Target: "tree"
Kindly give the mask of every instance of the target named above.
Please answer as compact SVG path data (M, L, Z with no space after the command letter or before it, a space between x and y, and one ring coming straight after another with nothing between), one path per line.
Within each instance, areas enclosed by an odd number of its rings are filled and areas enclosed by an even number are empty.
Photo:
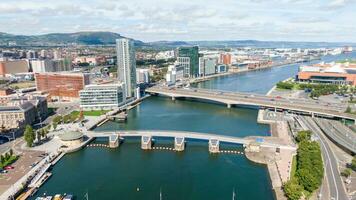
M33 143L35 139L35 134L32 127L29 125L27 125L25 129L24 136L26 143L27 141L27 146L30 147L32 147Z
M9 153L6 153L5 155L5 159L6 161L10 159L10 157Z
M311 131L301 131L299 132L298 133L296 139L296 140L298 143L304 141L309 141L311 138Z
M48 124L47 129L48 132L51 128L51 124Z
M301 198L303 190L302 186L298 184L297 180L293 179L288 181L283 185L283 189L285 193L289 200L299 200Z
M351 175L351 170L348 168L345 169L340 173L342 177L343 176L347 178Z
M2 165L5 164L5 158L2 154L0 157L0 162Z
M350 106L348 106L345 112L347 113L351 113L352 111Z
M75 122L78 118L78 114L70 114L70 122Z
M350 166L352 170L356 171L356 157L355 155L352 161Z
M62 122L63 121L63 117L60 115L56 116L53 120L53 122L58 124Z
M41 130L40 133L41 138L44 138L46 135L46 128L41 128L43 129L39 129Z
M71 115L65 115L63 118L63 123L70 123L71 117Z
M56 130L58 124L55 122L53 122L52 125L54 130Z

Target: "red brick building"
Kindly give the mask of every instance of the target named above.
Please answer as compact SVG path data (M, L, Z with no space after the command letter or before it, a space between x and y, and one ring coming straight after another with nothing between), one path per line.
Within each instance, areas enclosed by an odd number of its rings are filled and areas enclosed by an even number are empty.
M36 87L38 91L47 92L52 99L59 99L70 100L74 99L79 98L79 91L83 89L85 85L87 85L90 83L89 78L89 74L73 73L36 73L35 76L36 83Z
M221 64L230 65L232 64L232 58L231 54L226 53L224 54L220 54L220 62Z

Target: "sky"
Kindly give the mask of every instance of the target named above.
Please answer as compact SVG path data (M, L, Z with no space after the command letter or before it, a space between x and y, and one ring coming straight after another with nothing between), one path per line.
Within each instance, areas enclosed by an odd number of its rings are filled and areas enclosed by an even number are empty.
M118 33L124 36L144 41L179 40L189 41L196 40L242 40L249 39L273 41L314 41L337 42L356 42L356 0L0 0L0 31L13 34L34 35L49 33L67 33L83 31L110 31Z

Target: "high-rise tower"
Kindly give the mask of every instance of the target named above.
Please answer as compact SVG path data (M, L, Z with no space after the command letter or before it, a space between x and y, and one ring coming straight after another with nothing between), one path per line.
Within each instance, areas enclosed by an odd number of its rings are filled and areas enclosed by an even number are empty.
M134 44L133 40L125 38L116 39L117 64L118 68L118 80L124 83L126 92L126 97L130 98L131 97L135 97L136 87L136 62Z

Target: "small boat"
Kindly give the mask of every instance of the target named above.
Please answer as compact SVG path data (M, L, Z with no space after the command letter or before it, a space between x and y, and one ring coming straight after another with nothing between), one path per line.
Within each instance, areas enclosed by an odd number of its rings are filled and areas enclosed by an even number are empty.
M74 198L74 196L70 194L66 195L63 199L64 200L73 200Z
M236 197L235 188L233 188L232 200L235 200Z
M162 192L160 187L160 200L162 200Z
M62 200L63 198L61 194L56 194L53 199L54 200Z

